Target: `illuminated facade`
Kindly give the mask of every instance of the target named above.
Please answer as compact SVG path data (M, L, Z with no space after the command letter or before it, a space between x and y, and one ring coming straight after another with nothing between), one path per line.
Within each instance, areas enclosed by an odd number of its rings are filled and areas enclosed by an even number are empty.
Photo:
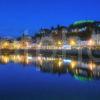
M89 48L87 47L91 48L95 46L96 48L96 46L100 48L100 22L93 21L89 20L86 21L80 21L73 23L75 24L70 25L67 27L63 26L59 26L59 24L56 28L46 29L42 29L33 37L26 34L24 34L20 37L19 38L10 40L6 39L1 39L0 42L1 46L0 49L18 50L21 49L44 49L44 50L48 49L52 50L50 49L70 49L66 47L68 47L75 48L73 49L77 48L76 49L81 47L81 48L85 47Z

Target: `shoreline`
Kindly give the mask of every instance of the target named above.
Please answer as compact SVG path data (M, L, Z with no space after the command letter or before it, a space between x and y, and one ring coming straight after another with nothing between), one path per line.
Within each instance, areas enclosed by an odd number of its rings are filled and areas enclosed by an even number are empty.
M90 50L90 51L87 49L83 49L82 51L74 49L72 50L35 50L31 49L25 50L27 49L14 50L2 49L1 51L0 49L0 54L23 54L27 53L34 54L43 54L49 56L50 55L54 55L52 54L57 55L70 55L77 56L81 53L79 52L82 52L82 56L87 56L88 58L89 53L89 51L92 55L100 58L100 50Z

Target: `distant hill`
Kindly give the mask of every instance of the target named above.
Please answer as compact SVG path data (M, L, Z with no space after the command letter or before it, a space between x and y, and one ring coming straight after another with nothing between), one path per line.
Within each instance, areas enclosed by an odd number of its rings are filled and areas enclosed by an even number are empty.
M57 39L62 39L62 37L63 33L66 37L67 38L73 36L78 36L80 39L85 40L91 38L91 36L93 33L98 34L100 34L100 21L88 20L82 20L84 21L79 21L75 22L72 24L68 26L61 26L59 25L55 27L53 27L49 29L42 29L33 37L36 41L36 39L41 39L43 37L48 36L52 36L52 38Z

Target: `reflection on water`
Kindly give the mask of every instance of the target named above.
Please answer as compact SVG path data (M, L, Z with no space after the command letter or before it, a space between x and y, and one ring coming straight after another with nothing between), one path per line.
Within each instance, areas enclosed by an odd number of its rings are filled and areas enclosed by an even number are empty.
M41 54L40 54L36 56L36 55L25 52L26 53L20 54L21 53L9 54L1 54L0 57L0 64L6 64L11 63L11 62L15 64L18 63L25 65L30 65L28 64L32 65L30 66L35 65L37 69L43 72L51 73L54 74L58 74L60 75L69 73L75 78L79 80L92 80L99 79L100 77L100 62L93 61L89 59L83 59L82 61L76 60L78 59L74 56L69 56L65 58L61 57L61 55L57 55L57 58L56 56L54 57L48 56L50 57L45 56Z

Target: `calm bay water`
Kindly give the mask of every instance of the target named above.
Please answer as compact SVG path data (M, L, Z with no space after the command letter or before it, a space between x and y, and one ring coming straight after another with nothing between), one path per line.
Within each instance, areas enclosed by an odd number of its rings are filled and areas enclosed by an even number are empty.
M62 56L50 57L44 56L41 54L36 56L31 54L25 53L23 54L1 54L0 57L0 100L68 100L66 99L75 100L89 100L87 99L96 100L100 100L100 63L89 59L84 58L82 61L77 60L77 57L73 56L66 56L66 58L62 58Z

